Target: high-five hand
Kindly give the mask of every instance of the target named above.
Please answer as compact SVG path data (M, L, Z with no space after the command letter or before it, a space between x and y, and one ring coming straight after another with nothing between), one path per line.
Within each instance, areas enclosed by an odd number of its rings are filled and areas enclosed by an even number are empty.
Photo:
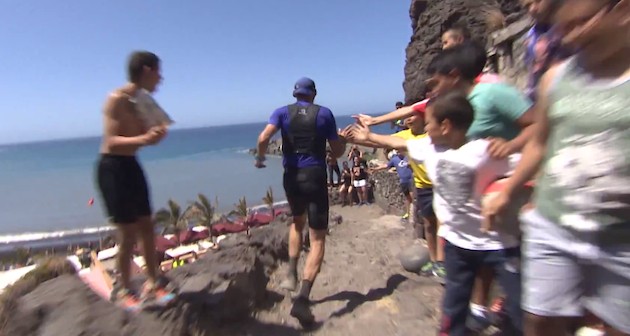
M356 123L358 124L352 125L350 126L348 132L348 138L353 142L364 142L368 140L370 131L369 130L368 126L360 122Z
M371 126L375 124L375 122L374 117L364 114L359 114L351 116L356 119L358 123L359 123L366 126Z

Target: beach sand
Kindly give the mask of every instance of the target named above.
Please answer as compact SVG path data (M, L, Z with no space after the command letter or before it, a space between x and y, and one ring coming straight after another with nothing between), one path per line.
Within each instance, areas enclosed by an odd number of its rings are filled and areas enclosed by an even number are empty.
M312 290L313 312L319 324L315 330L305 332L296 320L290 317L291 295L278 287L286 270L286 264L272 275L268 287L272 297L277 297L275 304L257 312L254 318L240 325L222 330L221 335L404 335L435 334L437 328L442 287L432 279L405 272L399 264L398 254L413 242L413 231L409 224L403 224L398 216L387 215L376 205L349 208L332 207L331 211L343 217L343 224L331 225L331 232L327 239L326 254L324 264ZM300 271L303 266L305 254L300 259Z

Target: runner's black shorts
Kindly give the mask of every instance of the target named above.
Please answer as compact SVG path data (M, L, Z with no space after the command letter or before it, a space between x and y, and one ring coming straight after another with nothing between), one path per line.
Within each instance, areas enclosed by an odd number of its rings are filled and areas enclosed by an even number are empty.
M283 184L288 202L290 206L293 216L300 216L307 213L308 222L311 229L318 230L325 230L328 228L329 204L327 182L327 174L326 167L314 166L313 167L297 168L286 168L283 177Z
M102 154L97 163L96 172L96 178L98 186L104 205L106 213L112 223L124 225L137 222L139 218L152 215L152 212L149 195L149 190L143 170L135 156L127 156L106 154Z

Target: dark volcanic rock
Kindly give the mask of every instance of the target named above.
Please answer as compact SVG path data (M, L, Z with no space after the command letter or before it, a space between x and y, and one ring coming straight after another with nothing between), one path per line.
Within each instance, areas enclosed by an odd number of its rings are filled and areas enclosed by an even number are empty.
M374 190L374 197L377 204L387 212L401 215L405 213L404 198L401 192L399 179L397 174L385 171L374 172L372 177L374 180L375 185Z
M3 330L4 335L60 335L69 336L92 335L114 336L123 335L185 335L174 330L175 326L162 323L155 316L148 314L141 314L137 316L132 316L110 303L103 300L92 291L75 275L64 275L44 283L20 299L17 309L11 312L12 316Z
M265 154L270 155L274 155L278 156L282 155L282 140L280 139L274 139L276 140L271 140L268 146L267 153ZM257 153L257 149L255 148L251 148L248 152L252 155L256 155Z
M288 258L287 247L288 230L286 216L265 227L251 229L251 237L244 234L233 234L224 240L220 251L211 251L194 263L177 268L167 274L171 281L180 291L179 301L172 307L159 311L152 311L132 315L103 300L88 288L76 275L65 275L46 282L18 300L17 308L7 314L7 325L1 330L7 335L155 335L208 335L216 328L224 324L249 318L257 307L267 301L269 294L266 289L269 274L274 270L279 262Z
M455 23L465 24L469 29L473 38L486 44L486 18L489 9L500 9L504 15L509 17L509 21L513 21L515 16L519 18L522 11L518 0L413 0L410 9L411 22L413 33L406 51L405 80L403 85L405 92L405 102L417 101L425 96L425 82L427 78L425 71L428 64L441 48L441 34Z

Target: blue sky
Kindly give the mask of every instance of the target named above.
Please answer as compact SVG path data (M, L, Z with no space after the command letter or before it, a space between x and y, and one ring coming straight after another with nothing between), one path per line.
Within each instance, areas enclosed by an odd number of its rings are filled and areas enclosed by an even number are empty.
M177 127L196 127L260 121L265 121L275 108L291 101L292 84L300 76L309 76L316 81L319 93L318 102L331 108L335 114L389 111L404 95L402 90L404 51L411 34L408 12L410 2L401 0L324 0L310 1L288 0L200 0L172 1L106 0L22 1L0 0L0 44L0 108L3 118L0 128L0 143L95 135L101 131L101 108L108 92L125 82L125 61L131 50L144 49L156 52L162 59L164 81L155 96L177 122Z

